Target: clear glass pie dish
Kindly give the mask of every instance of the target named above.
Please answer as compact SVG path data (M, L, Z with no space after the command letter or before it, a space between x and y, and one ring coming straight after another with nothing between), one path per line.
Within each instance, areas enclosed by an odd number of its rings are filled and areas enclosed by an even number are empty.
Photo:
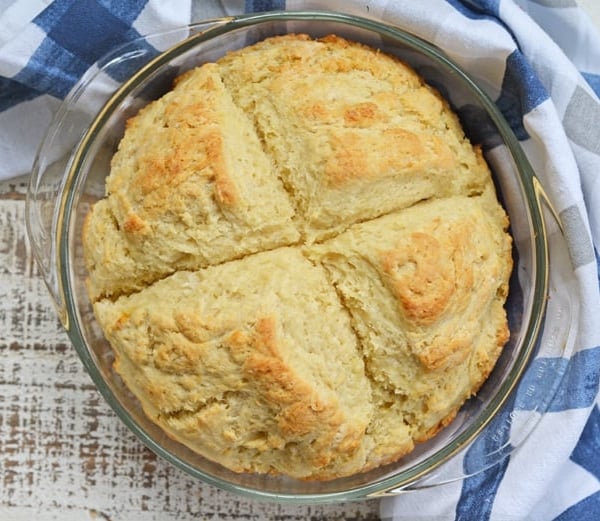
M569 261L561 241L560 226L514 134L484 89L444 55L443 51L402 30L375 21L338 13L304 11L264 13L214 20L133 41L100 60L76 85L59 110L40 148L32 173L27 202L27 227L33 250L66 331L96 386L123 422L154 452L202 481L254 498L295 502L332 502L392 494L459 479L483 471L519 449L553 399L562 377L560 371L544 371L544 366L532 364L540 353L550 349L567 355L572 346L572 326L576 321L576 297L566 294L548 304L550 287L560 287ZM169 90L175 77L198 64L218 59L229 50L240 48L272 35L299 32L320 36L332 33L367 44L402 58L443 94L458 113L469 138L482 147L493 172L498 194L511 219L515 265L507 305L511 336L493 372L476 396L467 402L449 426L396 463L352 476L322 483L279 477L234 473L206 459L173 440L145 416L139 403L114 371L112 351L95 319L86 290L81 240L83 222L91 204L104 196L104 184L111 158L123 134L126 120L145 104ZM467 467L452 463L483 434L493 441L473 466ZM504 408L523 384L533 406L517 421Z

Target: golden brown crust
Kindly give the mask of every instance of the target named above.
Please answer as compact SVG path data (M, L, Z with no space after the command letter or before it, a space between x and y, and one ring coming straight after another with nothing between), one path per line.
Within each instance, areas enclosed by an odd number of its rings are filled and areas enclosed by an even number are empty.
M493 194L489 192L479 197L456 197L422 203L411 208L351 227L348 231L311 249L309 255L327 269L331 283L339 293L353 319L353 325L360 340L369 374L391 394L405 397L403 416L412 415L411 425L415 440L420 441L429 438L453 418L458 408L487 378L507 338L504 297L512 266L510 237L505 233L506 217L494 204Z
M178 80L177 91L172 91L158 101L147 106L128 122L127 131L112 162L111 173L106 182L108 195L101 214L85 229L84 238L90 277L88 286L92 299L128 293L179 269L193 269L219 263L254 252L295 243L300 236L292 222L294 212L291 203L246 116L233 103L214 64L208 64ZM268 200L270 205L255 205L255 200ZM106 257L113 257L109 265L105 263Z
M321 269L312 265L297 249L283 248L195 272L179 272L135 294L112 301L105 299L95 304L95 311L117 356L117 370L140 399L148 415L174 437L209 457L239 471L288 473L301 478L334 477L341 468L347 473L360 471L365 465L366 454L362 444L366 429L373 414L370 387L349 318ZM318 330L313 327L324 315L329 319Z
M296 223L306 241L320 240L344 230L353 223L369 219L403 208L430 197L444 197L466 191L481 192L488 181L488 170L478 166L471 145L465 137L456 117L438 95L402 62L364 46L350 43L338 37L330 37L315 41L302 37L287 35L266 40L244 50L232 53L218 62L222 77L235 102L250 114L259 133L268 137L264 144L288 190L293 194L297 211ZM400 184L408 189L398 191Z
M170 93L145 108L129 122L107 180L107 197L95 204L85 223L84 251L90 275L88 285L96 316L115 352L117 370L149 416L173 438L234 471L279 474L305 479L335 479L398 460L451 422L464 401L477 391L490 373L509 335L504 308L512 266L508 219L496 199L490 173L479 149L471 145L445 101L400 60L332 35L315 41L303 34L271 38L181 75Z

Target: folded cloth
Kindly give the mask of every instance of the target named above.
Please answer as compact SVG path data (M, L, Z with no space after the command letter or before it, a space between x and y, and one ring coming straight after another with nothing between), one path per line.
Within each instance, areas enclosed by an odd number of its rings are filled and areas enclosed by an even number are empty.
M0 179L29 172L36 149L54 110L79 77L102 55L116 45L146 33L160 31L207 18L261 10L324 8L375 18L396 25L439 46L477 81L496 103L512 127L562 222L562 235L556 227L550 229L554 254L568 252L569 270L554 267L546 325L539 351L510 402L476 441L446 465L452 473L467 477L444 484L403 493L381 501L381 518L387 520L596 520L600 511L600 412L598 402L600 363L600 298L598 274L600 239L600 35L573 0L328 0L248 0L178 1L140 0L120 3L107 0L15 0L0 14ZM550 379L555 374L564 375L554 398L545 411L538 411L540 379ZM533 418L540 421L527 439L521 439L522 426ZM566 339L559 326L571 312L572 334ZM486 456L496 450L504 454L487 467ZM565 341L570 347L566 355L562 348ZM478 56L465 50L479 48Z
M0 180L29 172L36 150L60 102L75 83L93 63L116 46L144 34L171 29L190 23L190 0L135 0L127 2L116 2L108 0L59 0L54 2L41 0L15 0L5 7L0 17L0 158Z

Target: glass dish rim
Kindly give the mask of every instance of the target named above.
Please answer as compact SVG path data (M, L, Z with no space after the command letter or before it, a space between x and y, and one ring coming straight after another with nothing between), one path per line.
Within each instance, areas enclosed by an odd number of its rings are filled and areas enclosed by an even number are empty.
M120 85L96 115L77 146L69 164L63 191L57 227L57 246L58 274L66 311L65 328L86 369L101 394L120 419L150 450L193 477L225 490L256 499L275 500L280 502L323 503L375 497L389 490L407 486L424 476L457 454L483 430L507 401L524 372L533 352L544 321L546 296L548 292L548 249L545 225L535 174L511 129L491 99L465 72L434 45L400 28L367 18L331 11L274 11L264 13L240 15L212 20L216 25L189 36L158 55ZM457 76L475 94L498 129L515 162L531 216L533 228L542 233L535 233L532 241L534 282L531 321L522 341L522 346L514 365L487 407L479 416L480 421L470 426L448 444L412 467L366 484L342 491L305 494L263 491L223 480L196 468L164 448L147 434L115 397L88 351L84 335L76 319L78 313L70 273L70 219L65 217L71 215L76 204L74 185L82 159L94 137L114 108L128 92L155 70L168 63L171 59L201 43L232 31L267 22L291 22L309 20L342 23L371 31L382 36L387 36L429 57ZM207 26L206 21L187 26L192 33L194 28Z

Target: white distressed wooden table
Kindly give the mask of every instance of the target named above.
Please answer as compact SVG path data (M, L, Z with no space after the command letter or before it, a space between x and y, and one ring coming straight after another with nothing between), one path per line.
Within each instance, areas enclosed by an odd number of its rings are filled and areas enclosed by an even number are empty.
M376 501L319 506L286 506L249 500L220 490L193 479L156 456L142 445L119 420L96 390L58 321L43 281L36 268L26 236L24 219L26 182L23 178L0 184L0 521L172 521L236 520L317 521L374 521L378 519Z

